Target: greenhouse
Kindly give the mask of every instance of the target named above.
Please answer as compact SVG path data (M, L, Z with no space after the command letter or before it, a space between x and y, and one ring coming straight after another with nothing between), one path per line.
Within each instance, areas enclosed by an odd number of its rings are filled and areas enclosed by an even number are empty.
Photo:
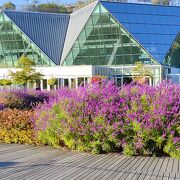
M153 75L152 84L156 84L163 79L166 79L175 74L175 81L180 82L180 49L180 7L142 4L113 2L101 1L97 1L71 14L55 14L35 12L1 11L0 14L0 67L2 68L0 72L0 78L7 76L8 69L16 67L18 59L25 54L34 61L38 70L44 74L46 80L50 77L55 76L58 80L59 84L68 84L69 87L73 78L78 86L78 79L82 79L86 80L94 75L102 75L106 76L110 79L115 79L117 83L121 85L130 80L132 76L132 70L136 62L141 62L151 70Z

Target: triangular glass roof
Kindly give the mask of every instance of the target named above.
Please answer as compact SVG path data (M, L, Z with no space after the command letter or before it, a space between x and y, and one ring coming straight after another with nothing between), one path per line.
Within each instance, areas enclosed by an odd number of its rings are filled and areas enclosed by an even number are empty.
M2 11L26 34L47 56L57 65L59 65L64 45L64 43L68 26L69 20L69 15L61 14L39 13L28 12L6 11Z
M158 64L158 62L154 60L150 54L130 35L128 31L124 29L116 19L115 19L99 2L83 28L68 54L62 64L66 66L73 65L117 65L115 66L122 65L131 65L138 61L141 61L146 64Z
M61 60L63 62L65 58L69 52L78 36L82 29L86 23L89 17L92 13L98 2L93 2L95 3L90 4L87 6L83 8L76 11L70 15L70 18L68 27L65 41L64 46L64 47ZM78 22L78 27L77 25Z
M17 63L18 59L25 55L28 57L32 60L33 60L36 66L54 66L55 64L52 60L45 55L29 38L6 16L2 13L0 13L0 67L4 67L4 68L17 66Z
M178 7L167 6L153 5L127 3L109 2L101 1L101 3L119 22L132 34L135 39L139 41L139 42L159 63L163 63L163 61L177 35L180 30L180 8Z

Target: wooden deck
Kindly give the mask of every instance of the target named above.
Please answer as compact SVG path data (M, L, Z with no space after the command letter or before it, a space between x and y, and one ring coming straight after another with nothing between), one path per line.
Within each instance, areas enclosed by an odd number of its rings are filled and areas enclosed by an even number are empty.
M119 180L151 180L180 180L180 161L167 157L153 158L155 157L133 157L129 158L124 156L120 154L112 154L94 155L87 153L80 153L71 151L67 151L59 149L55 149L47 147L40 147L24 145L6 144L0 144L0 180L7 180L11 179L16 180L27 180L29 179L34 180L38 179L39 180L43 179L52 180L59 179L70 180L79 179L88 180L100 180L98 179L107 180Z

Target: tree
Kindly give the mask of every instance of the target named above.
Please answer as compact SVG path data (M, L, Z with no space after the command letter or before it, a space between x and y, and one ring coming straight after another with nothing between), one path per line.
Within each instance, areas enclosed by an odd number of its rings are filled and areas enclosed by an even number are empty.
M34 83L41 80L43 76L41 73L35 71L35 69L31 66L35 66L35 64L32 60L27 57L28 56L23 55L18 61L18 66L16 67L22 70L18 70L15 72L10 71L10 75L12 79L13 83L20 85L23 85L25 89L26 87L27 89L27 85L30 84L32 85Z
M42 4L36 3L32 3L31 5L27 5L27 8L26 9L30 11L44 12L57 13L68 13L68 9L63 5L54 3L53 2L51 3L40 3Z
M90 3L97 1L95 0L79 0L76 2L77 8L78 9L80 9L88 5L88 4L92 4Z
M47 85L54 86L56 84L57 80L57 78L56 80L53 76L50 80L49 78L47 82L49 84Z
M151 71L148 67L145 67L143 63L139 61L135 63L135 67L134 67L132 72L133 76L133 81L136 83L141 84L145 84L149 81L147 80L150 79L154 76L153 75Z
M58 82L56 78L52 77L49 79L48 78L47 84L50 85L50 89L54 89L57 85L57 81Z
M2 9L9 10L15 10L16 8L15 4L12 3L12 2L9 2L5 3L2 7L4 8Z
M170 0L152 0L152 3L155 4L168 5L170 4Z
M10 86L12 83L12 81L8 79L0 79L0 86Z

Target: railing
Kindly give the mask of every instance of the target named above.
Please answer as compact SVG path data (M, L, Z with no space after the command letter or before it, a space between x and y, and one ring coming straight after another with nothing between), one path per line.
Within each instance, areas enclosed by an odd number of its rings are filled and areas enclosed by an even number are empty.
M166 80L171 80L173 83L180 84L180 74L169 74L166 76Z

